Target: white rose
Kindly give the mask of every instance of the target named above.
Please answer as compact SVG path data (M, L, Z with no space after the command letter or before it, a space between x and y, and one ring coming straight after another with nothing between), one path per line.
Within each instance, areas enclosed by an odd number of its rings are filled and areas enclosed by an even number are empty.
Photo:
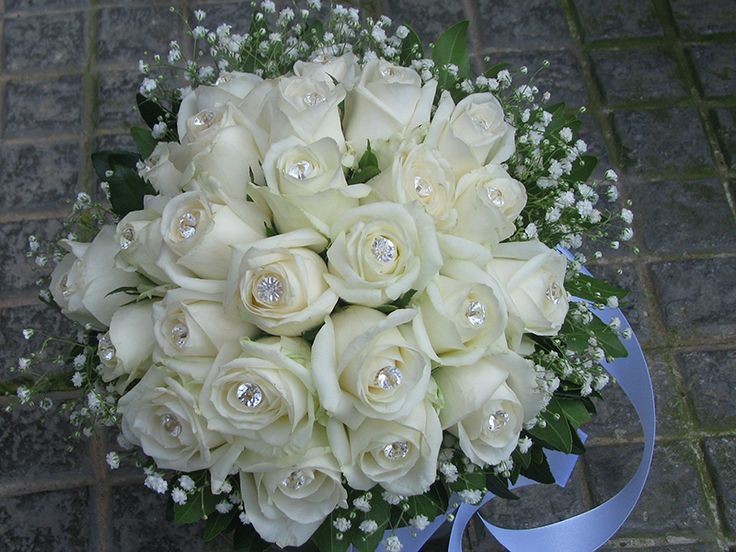
M406 338L410 335L408 323L417 314L412 310L399 310L387 315L365 307L351 306L327 319L315 339L312 349L312 364L315 368L314 376L322 407L332 416L354 429L367 417L394 420L406 416L427 394L431 368L430 360L420 349Z
M273 144L264 158L263 167L267 187L251 186L249 191L256 201L263 200L271 211L276 229L282 233L310 227L324 234L328 233L330 227L343 212L358 206L358 200L370 191L365 185L348 186L344 174L338 144L331 138L324 138L311 144L305 144L301 140L292 137Z
M344 213L333 226L330 233L333 241L327 252L329 273L325 278L333 290L345 301L368 306L377 306L395 300L410 289L421 291L438 272L443 263L433 221L420 206L414 203L405 205L388 202L379 202L360 206Z
M202 192L186 192L170 200L163 211L161 225L161 233L166 247L162 249L158 264L171 280L183 287L207 292L211 290L197 287L196 278L216 280L226 280L231 258L231 246L251 243L265 236L266 216L253 202L243 202L237 206L237 211L229 206L210 202Z
M310 248L322 251L327 240L313 230L304 229L263 239L243 248L236 248L228 280L225 299L240 311L244 318L270 334L296 336L320 324L337 303L338 297L328 286L324 278L327 268L321 257Z
M114 258L119 249L115 239L115 230L113 226L104 226L91 243L84 243L67 240L61 240L61 246L70 251L55 268L51 275L50 292L65 316L82 324L89 324L99 329L108 327L115 311L131 299L129 295L120 292L110 294L121 287L136 287L140 280L138 275L115 267Z
M434 220L437 228L441 230L454 227L457 221L457 214L453 206L455 191L455 177L451 166L440 154L438 150L430 148L425 145L414 145L401 149L394 157L391 167L383 171L367 183L382 200L403 203L417 201Z
M153 328L153 303L146 301L123 306L114 312L111 321L109 331L98 335L98 355L100 360L102 380L108 382L126 375L121 382L124 387L134 379L140 376L150 365L150 359L154 349Z
M474 362L492 348L501 351L506 349L504 334L507 326L508 318L505 294L498 282L470 261L452 261L445 264L442 273L429 284L423 294L415 300L419 315L414 319L413 326L417 341L425 352L435 361L444 365L462 365Z
M445 91L442 95L427 135L426 144L439 149L452 165L458 178L467 172L490 163L500 164L505 161L513 154L515 147L514 137L515 129L505 121L503 110L497 99L490 93L478 93L469 95L455 105L449 93Z
M471 461L479 465L488 464L493 465L507 459L516 447L523 423L535 417L541 407L539 396L535 394L535 384L533 363L513 353L487 356L472 364L464 366L438 368L433 375L445 399L444 406L440 413L440 418L443 428L458 436L461 448ZM512 382L524 391L528 412L508 385Z
M240 488L245 509L252 524L262 538L280 547L299 546L305 543L336 507L347 508L347 493L342 485L339 466L330 450L323 430L315 431L306 451L298 456L280 458L276 461L248 452L240 459L239 464L243 470L240 475Z
M389 492L406 496L423 494L436 479L437 459L442 439L442 431L437 414L429 401L424 401L416 406L405 418L393 421L367 419L353 431L333 418L328 423L328 433L332 449L350 486L359 490L370 490L377 482Z
M177 126L180 143L190 143L201 139L202 135L207 133L210 128L221 123L225 107L229 104L236 104L261 83L262 79L256 75L248 73L232 72L221 76L215 86L200 86L183 98L177 116Z
M265 455L280 455L301 451L308 443L312 434L315 416L314 386L309 366L310 350L308 343L300 339L285 337L278 338L272 337L254 341L244 340L226 345L216 360L204 383L200 396L200 407L210 429L240 439L242 446Z
M295 137L306 143L311 143L326 137L333 138L342 152L345 148L345 141L340 120L339 106L346 96L343 86L306 77L282 77L277 81L277 85L269 94L263 107L263 111L259 121L267 120L262 126L270 129L270 144L275 143L289 137Z
M158 193L168 196L174 196L181 192L182 187L185 183L184 173L195 151L189 146L183 146L176 142L159 142L151 154L145 161L138 175L147 180Z
M138 384L118 400L118 411L122 417L121 428L123 436L130 442L141 447L146 455L150 456L160 468L190 472L212 466L226 450L224 438L206 427L206 421L199 412L196 397L199 392L199 386L191 383L186 386L181 379L167 372L163 367L153 365Z
M152 329L152 333L162 353L172 357L215 357L225 342L253 336L258 332L257 328L237 317L226 313L220 297L180 288L167 292L163 300L154 305L153 314L155 325Z
M160 228L161 224L161 213L166 204L167 198L160 196L146 196L144 202L144 209L128 213L118 224L116 228L115 237L119 250L115 257L115 263L117 267L130 272L135 271L139 272L158 284L170 283L170 279L157 264L163 242Z
M405 133L420 125L428 123L434 98L437 82L432 80L422 86L420 75L413 69L393 65L381 58L367 63L361 74L358 82L346 98L344 119L345 137L352 145L359 157L367 148L367 140L388 139L393 133Z
M343 45L343 49L338 46L322 48L315 50L309 61L298 60L294 65L294 74L300 77L308 77L312 79L331 83L336 81L344 86L346 90L350 90L354 85L360 70L357 58L350 49L350 45ZM342 55L335 55L341 50L346 50Z
M496 276L506 290L513 304L513 312L521 318L525 331L538 335L557 335L568 312L568 296L563 287L566 269L566 259L560 254L537 241L526 242L509 242L498 245L494 251L494 256L488 266L490 273Z
M245 200L248 183L252 180L257 183L264 183L261 168L262 156L251 130L242 125L233 124L218 128L209 129L212 133L205 142L191 145L196 151L182 178L184 182L183 187L188 190L201 189L213 196ZM238 112L236 108L229 104L228 111Z
M466 174L459 180L454 201L454 206L457 212L457 225L448 232L492 247L513 235L515 231L514 222L526 205L527 197L525 186L511 177L500 165L489 164Z

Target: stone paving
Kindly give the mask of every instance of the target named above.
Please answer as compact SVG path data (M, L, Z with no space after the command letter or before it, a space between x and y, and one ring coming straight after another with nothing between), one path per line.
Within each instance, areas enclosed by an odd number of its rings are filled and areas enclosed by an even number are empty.
M736 227L733 216L736 173L736 2L729 0L372 0L363 6L409 23L431 38L457 19L469 18L475 55L532 66L548 58L553 65L537 82L558 100L588 105L584 136L602 163L619 171L625 196L634 200L636 243L642 253L612 255L592 269L633 290L625 309L645 349L654 382L659 418L657 444L650 479L637 509L605 549L696 551L736 550L736 409L730 393L736 386ZM0 103L0 236L0 381L7 380L24 347L20 329L34 325L59 334L65 331L64 322L37 304L33 273L24 257L27 235L52 236L74 192L96 188L89 156L96 148L131 146L126 129L138 120L131 104L137 85L136 64L142 50L163 51L171 38L184 39L180 23L167 10L172 1L70 0L0 0ZM228 550L226 542L205 546L197 540L198 527L177 527L165 521L162 501L142 486L136 472L108 472L103 461L110 436L101 435L69 454L61 438L70 429L58 413L44 420L36 412L20 409L0 417L0 550L132 552ZM590 508L618 492L637 466L642 448L641 430L622 392L612 388L589 432L589 451L566 488L536 486L522 491L524 501L490 505L484 513L502 526L526 527L554 521ZM243 21L248 2L174 1L181 11L207 10L210 23ZM476 523L465 536L466 551L502 550ZM57 405L70 395L52 393Z

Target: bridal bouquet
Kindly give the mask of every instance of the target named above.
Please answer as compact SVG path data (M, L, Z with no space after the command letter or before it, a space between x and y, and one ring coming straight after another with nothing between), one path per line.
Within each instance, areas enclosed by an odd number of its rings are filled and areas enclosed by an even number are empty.
M599 362L625 354L615 322L604 324L590 310L597 304L615 305L624 291L580 273L584 255L566 256L555 248L579 249L584 238L605 239L615 248L630 237L631 211L598 208L599 194L616 201L615 173L608 171L603 183L586 183L596 164L577 135L577 112L549 101L525 67L513 72L501 63L471 77L465 22L453 26L436 41L428 58L415 31L337 5L328 11L312 0L302 9L278 9L268 0L256 5L248 32L236 35L228 24L206 29L205 12L195 11L190 59L174 41L167 56L141 61L142 83L137 104L149 129L131 129L138 152L98 152L92 160L110 204L80 193L58 245L30 239L34 257L58 261L42 297L81 327L71 349L72 385L85 393L69 415L82 434L98 423L120 427L120 449L107 455L111 469L128 460L145 469L145 485L168 497L170 518L183 523L205 520L205 539L230 532L238 550L313 544L320 550L400 550L399 526L418 532L462 502L478 503L487 492L515 499L508 486L521 475L547 484L553 481L544 449L580 454L585 450L576 430L596 412L592 400L609 381ZM46 379L17 388L20 402L33 402ZM50 336L38 352L20 360L25 373L43 358Z

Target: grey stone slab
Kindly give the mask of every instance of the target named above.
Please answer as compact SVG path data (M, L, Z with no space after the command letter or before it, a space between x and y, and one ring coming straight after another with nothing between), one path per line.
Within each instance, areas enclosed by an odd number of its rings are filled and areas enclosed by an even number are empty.
M436 41L443 31L455 23L465 19L462 2L448 2L440 0L387 0L386 5L386 14L393 19L396 25L403 24L409 25L417 31L425 43L425 48L428 43Z
M49 551L82 552L89 550L89 539L88 492L85 487L66 491L40 493L8 498L0 498L0 525L3 529L2 536L3 552Z
M75 334L77 327L68 320L58 311L41 304L24 306L4 309L0 310L0 381L16 378L18 373L10 370L17 367L19 357L38 349L45 336L52 335L59 337L70 337ZM34 371L46 373L68 370L68 368L50 363L49 360L67 350L67 346L52 342L47 349L48 355L45 361L34 367ZM33 328L37 335L28 343L21 334L24 328Z
M41 208L60 204L73 198L79 184L79 170L81 162L79 143L66 143L44 144L4 145L0 151L0 176L3 192L0 196L0 211L12 211Z
M725 157L731 168L736 168L736 108L721 108L714 111L715 116L716 130Z
M706 534L711 528L705 499L699 487L697 472L694 465L698 460L691 449L684 443L658 444L655 450L652 466L646 485L638 504L618 534L622 536L633 534L660 535L673 531ZM591 447L586 454L586 464L588 468L590 487L594 502L599 503L611 497L621 489L638 467L643 449L641 445Z
M736 289L733 284L736 280L736 259L729 257L658 263L650 265L651 271L665 324L675 338L691 340L710 340L725 339L736 335Z
M97 14L97 59L102 63L121 62L136 66L138 60L143 58L143 52L147 50L150 54L159 53L165 60L171 40L180 39L180 21L177 15L170 12L168 8L163 6L124 6L101 9Z
M112 536L113 546L112 550L116 552L146 552L154 550L158 552L178 552L184 549L192 552L205 551L205 546L202 540L203 524L187 525L177 525L165 519L166 498L140 485L117 487L113 489L113 504L112 509L113 519Z
M575 0L575 4L583 31L584 39L587 41L641 37L662 36L663 32L657 17L653 3L648 0Z
M75 133L81 131L82 109L83 103L82 76L67 75L54 78L11 81L6 84L5 91L5 137L26 137L43 136L49 133Z
M9 71L34 70L44 68L81 67L86 63L85 32L85 15L81 12L64 14L20 16L6 19L3 38L4 44L4 68Z
M638 102L647 100L678 99L687 97L688 93L684 80L681 76L674 54L670 50L661 48L601 50L591 52L594 71L599 83L606 103L611 104L630 102Z
M558 47L570 45L572 41L564 14L558 2L554 0L531 0L523 2L512 0L479 0L477 4L478 10L478 28L483 49L526 49Z
M736 437L723 437L705 440L706 459L709 465L715 483L718 502L721 513L732 533L736 532L736 488L733 483L736 479Z
M102 150L114 150L137 151L135 144L129 134L112 134L108 135L104 135L98 136L95 140L95 151Z
M0 233L3 237L3 246L0 250L0 260L4 269L0 277L0 290L4 292L13 291L35 291L35 283L39 277L49 272L51 263L43 269L34 268L33 260L26 258L25 254L27 250L28 238L31 234L37 236L39 240L50 240L54 238L60 227L57 221L41 220L37 221L16 222L0 225Z
M736 43L721 43L709 45L692 47L689 51L695 69L698 76L701 88L706 97L730 96L736 93L736 49Z
M64 8L82 8L90 5L90 0L5 0L4 4L6 13L29 10L38 10Z
M602 390L603 399L595 401L597 412L592 422L583 428L590 438L626 440L642 436L641 426L633 406L622 390L615 382ZM659 353L646 353L646 358L654 390L657 413L657 436L682 435L686 430L684 407L684 398L675 385L671 367L666 359Z
M657 343L660 339L659 333L656 328L656 324L652 317L647 299L648 293L639 275L636 265L632 264L618 263L598 266L591 269L593 275L629 291L628 295L620 301L620 308L634 331L639 341L643 343ZM603 250L604 258L608 258L608 252Z
M535 51L516 53L501 53L491 56L491 65L500 61L508 62L511 69L517 69L522 66L527 66L530 76L538 71L545 59L550 62L550 67L537 73L531 83L539 89L541 96L545 91L550 93L550 104L562 102L572 107L579 107L588 103L588 98L577 60L572 52L564 50L556 52ZM514 86L518 86L527 83L526 77L520 75L515 78Z
M490 522L501 527L517 529L522 529L549 524L571 517L586 510L583 500L583 482L584 476L581 462L579 462L566 486L562 487L555 484L537 484L513 490L521 498L517 500L506 500L495 498L480 510L481 515ZM490 535L485 542L491 542Z
M679 173L683 171L701 171L713 167L713 158L697 111L692 108L673 108L646 110L621 110L613 113L613 125L621 145L622 166L629 172L636 174L644 174Z
M0 457L0 483L23 481L31 481L35 478L62 477L70 475L87 475L90 469L88 440L84 440L76 444L72 452L68 451L65 439L74 432L68 421L68 415L60 411L61 404L56 400L50 411L46 412L37 407L23 406L15 406L11 413L0 411L0 449L4 452Z
M722 183L718 180L645 183L629 186L629 196L633 202L632 210L641 215L635 217L635 226L639 240L649 251L665 253L700 252L723 252L736 250L736 225L727 201Z
M670 0L671 8L677 25L683 37L690 38L700 35L707 35L717 33L731 33L736 32L736 11L731 0L710 0L706 2L699 0Z
M639 547L633 548L629 541L625 540L619 543L612 543L600 549L601 551L620 550L634 550L637 552L723 552L723 549L716 544L705 542L683 545L667 544L659 546L647 546L640 548Z
M736 427L736 412L733 399L733 390L736 386L736 350L724 351L702 351L679 354L677 358L683 374L689 398L694 410L696 419L702 427L727 429Z
M119 129L134 126L145 126L138 111L135 99L143 76L136 70L131 69L126 71L104 72L98 76L97 117L97 128L112 128Z

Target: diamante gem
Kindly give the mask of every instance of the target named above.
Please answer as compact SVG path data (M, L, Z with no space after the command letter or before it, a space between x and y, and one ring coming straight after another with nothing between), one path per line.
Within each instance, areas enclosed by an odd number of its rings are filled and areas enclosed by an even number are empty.
M205 129L210 127L214 123L217 114L212 110L203 110L194 116L192 120L193 127Z
M99 334L98 339L98 354L101 359L105 362L111 362L115 359L116 351L114 346L110 338L109 333L105 333L103 334Z
M385 390L391 390L401 385L403 379L403 375L400 369L395 366L387 366L380 369L377 373L375 379L375 385Z
M488 186L486 189L486 193L489 200L494 206L498 207L502 207L505 203L502 191L492 186Z
M270 304L275 304L280 302L283 296L284 291L284 287L280 279L276 276L272 274L265 274L258 279L255 288L255 293L256 297L260 302Z
M121 232L119 242L119 246L121 250L125 251L129 249L133 243L135 239L135 232L133 226L126 226Z
M184 346L187 340L188 336L188 328L186 324L182 322L178 322L172 327L171 331L171 335L174 342L176 346L180 349Z
M232 79L232 75L229 73L225 74L224 74L219 77L218 78L215 83L215 86L219 86L228 82Z
M488 120L480 116L472 115L470 118L472 123L480 130L487 133L491 126Z
M167 413L161 417L161 422L164 429L167 432L173 437L177 437L181 434L182 428L181 424L176 416Z
M476 327L483 325L486 320L486 309L484 304L478 301L469 301L466 306L464 315L471 326Z
M371 250L375 258L382 263L388 263L392 262L396 259L397 253L396 247L392 240L389 239L384 236L379 236L373 239L371 246Z
M303 98L304 103L309 107L313 107L325 101L326 99L325 97L317 92L312 92L305 95Z
M509 422L510 418L509 414L503 410L499 410L494 412L489 416L488 425L488 429L493 432L497 431L501 429Z
M550 287L546 291L546 297L550 300L555 304L558 304L562 297L563 293L561 286L560 286L555 282L550 285Z
M291 165L286 171L287 175L298 180L303 180L310 177L313 170L313 165L307 160L300 160Z
M282 480L281 485L294 490L298 490L304 486L306 482L306 478L304 472L301 470L295 470L290 473L287 477Z
M197 212L186 211L179 220L178 227L179 235L184 239L188 239L192 237L196 234L197 227L199 220L199 216Z
M386 67L381 70L380 73L384 78L389 78L395 76L397 73L395 69L391 67Z
M256 408L263 402L263 394L262 390L258 385L250 383L243 383L238 386L236 393L237 398L242 404L248 408Z
M416 176L414 179L414 188L417 195L421 198L425 198L429 197L432 193L433 189L431 184L426 180L420 176Z
M403 441L396 441L386 445L383 449L383 453L386 458L390 460L393 460L405 458L409 452L409 446L407 442Z

